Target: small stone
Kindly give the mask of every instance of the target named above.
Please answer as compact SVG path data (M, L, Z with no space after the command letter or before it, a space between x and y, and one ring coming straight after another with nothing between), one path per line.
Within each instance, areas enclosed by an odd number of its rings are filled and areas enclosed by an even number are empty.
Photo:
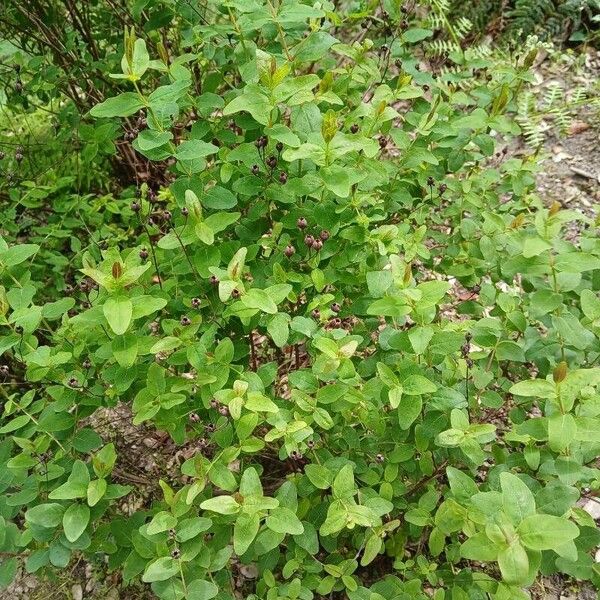
M247 579L256 579L259 573L258 568L253 564L239 566L239 571L242 576Z
M600 503L594 500L587 500L582 506L583 510L584 510L595 520L600 519Z
M80 584L76 584L72 586L71 591L72 599L75 600L82 600L83 598L83 590L81 585Z

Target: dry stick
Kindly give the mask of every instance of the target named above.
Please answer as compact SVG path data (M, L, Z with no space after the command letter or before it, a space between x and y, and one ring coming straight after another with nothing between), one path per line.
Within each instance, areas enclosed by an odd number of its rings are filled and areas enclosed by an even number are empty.
M436 478L443 473L443 470L446 466L448 462L447 460L444 460L436 469L433 474L424 478L419 481L406 492L407 495L413 493L425 485L431 480Z
M145 231L148 238L152 257L160 289L163 289L162 285L162 281L155 252L154 247L150 233L144 220L143 222L140 215L139 219L141 224Z
M201 279L199 274L197 270L193 264L185 247L179 235L176 230L176 226L172 225L172 230L176 237L178 241L179 245L180 245L189 265L197 279L199 284Z
M251 331L249 335L250 344L251 352L252 370L257 372L257 361L256 352L254 344L254 331Z

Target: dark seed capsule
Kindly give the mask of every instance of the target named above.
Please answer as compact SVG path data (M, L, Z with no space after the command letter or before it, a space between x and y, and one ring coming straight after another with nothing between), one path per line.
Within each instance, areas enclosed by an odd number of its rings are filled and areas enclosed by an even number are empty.
M311 314L313 318L318 320L320 317L320 310L315 308L311 312Z
M340 312L341 308L340 304L336 302L331 305L331 309L334 313L338 313Z
M465 335L465 339L469 342L471 341L473 336L472 335L470 332L467 332Z
M281 153L284 147L284 144L281 142L277 142L276 146L276 150L280 153Z
M425 84L422 87L425 92L429 91L430 88L429 85Z
M277 158L274 156L272 155L268 157L266 162L269 168L274 169L277 164Z
M379 141L379 145L381 149L385 148L387 145L388 141L386 137L385 136L381 136L378 141Z
M142 248L139 253L139 257L143 260L145 261L148 257L149 255L148 251L144 248Z
M191 324L191 320L185 315L183 316L182 316L180 320L180 324L183 326L187 326Z
M438 188L439 194L442 195L446 192L447 188L447 185L443 183L438 186Z
M135 201L131 203L130 207L133 212L136 213L140 211L141 207L140 203L139 203Z
M281 184L285 184L287 182L288 176L286 172L282 171L279 176L279 180Z
M181 553L179 549L174 549L171 551L171 555L173 559L178 559L181 557Z
M289 258L290 257L294 255L295 251L295 250L294 246L290 245L287 245L284 251L285 256Z
M315 251L319 251L322 249L323 245L323 241L320 239L315 239L312 245L312 247Z
M397 68L402 68L402 61L400 59L396 59L394 63Z
M433 187L435 183L434 177L430 176L427 179L427 184L429 187Z
M239 290L236 288L235 287L232 291L232 297L235 299L239 298L241 294Z
M166 221L170 221L172 217L172 215L170 211L164 211L162 215L163 219Z
M79 386L79 382L78 381L75 377L71 377L68 381L68 385L73 388L75 388Z
M330 234L328 230L322 230L320 233L320 238L322 241L326 241L329 239L330 235Z
M307 226L307 222L306 218L302 217L301 217L297 220L296 224L298 228L302 230L306 228Z
M355 123L350 128L351 133L355 134L358 133L359 129L359 125Z
M23 327L21 325L17 325L15 328L15 332L20 335L21 334L23 333Z
M315 241L313 236L309 234L305 236L304 241L305 245L311 247Z
M183 207L181 210L181 212L182 216L187 217L188 217L189 213L189 209L187 207Z
M260 171L259 165L255 164L251 167L251 171L253 175L258 175Z

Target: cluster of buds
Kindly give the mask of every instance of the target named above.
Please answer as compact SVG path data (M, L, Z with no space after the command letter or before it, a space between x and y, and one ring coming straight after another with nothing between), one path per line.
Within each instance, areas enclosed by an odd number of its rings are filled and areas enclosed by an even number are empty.
M307 247L316 251L320 251L323 247L324 242L328 240L330 236L329 231L325 230L321 230L318 235L307 234L304 239L304 242ZM297 226L300 230L304 230L307 226L307 222L305 218L301 217L297 222Z
M305 465L309 463L309 460L305 458L303 454L300 451L294 450L290 452L289 457L293 464L294 471L299 472L303 472Z
M472 335L470 333L466 333L465 338L465 343L461 347L461 355L465 360L468 368L472 368L474 363L473 362L469 355L471 350L471 345L470 343L472 339Z
M214 397L210 402L210 407L218 411L221 415L226 417L229 416L229 410L227 406L223 405L221 405Z
M316 251L320 251L323 246L323 241L319 238L315 238L312 234L307 234L304 239L304 242L307 247L312 249Z

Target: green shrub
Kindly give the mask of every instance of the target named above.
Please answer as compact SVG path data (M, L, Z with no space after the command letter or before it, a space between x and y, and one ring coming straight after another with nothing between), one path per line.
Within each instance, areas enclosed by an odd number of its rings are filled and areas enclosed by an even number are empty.
M42 223L30 223L26 241L10 222L0 243L0 323L4 409L0 422L0 584L9 584L23 556L27 572L42 573L65 567L75 554L121 572L124 584L142 579L160 599L279 599L524 598L539 577L557 572L600 584L592 553L600 537L593 518L577 504L600 488L596 463L600 441L600 341L600 247L595 224L579 212L546 205L534 192L536 158L508 158L502 147L519 129L509 115L527 81L534 54L528 51L500 62L462 50L442 77L418 67L419 47L432 31L418 27L394 2L384 4L390 15L317 3L233 0L197 8L185 2L167 3L178 38L158 43L161 21L148 24L144 38L126 29L120 72L110 72L122 90L94 106L85 127L115 131L121 119L134 152L157 165L172 184L159 188L153 179L113 196L94 197L52 188L21 215L43 214ZM137 494L123 477L131 440L110 441L94 416L118 405L131 411L132 425L162 432L184 453L180 468L165 469L137 509L120 500ZM29 192L25 185L11 189L12 211ZM145 11L164 5L147 1L137 15L141 26Z

